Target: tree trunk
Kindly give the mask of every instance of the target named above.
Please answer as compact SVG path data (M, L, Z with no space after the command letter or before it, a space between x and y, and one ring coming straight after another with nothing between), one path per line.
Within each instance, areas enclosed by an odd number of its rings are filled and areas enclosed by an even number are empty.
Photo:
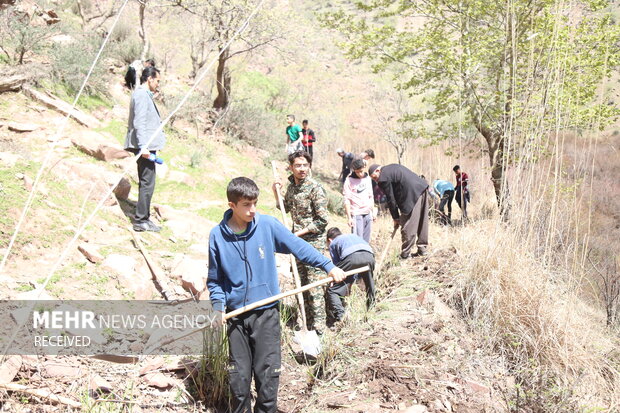
M509 206L508 185L504 183L504 175L506 167L505 156L505 141L503 133L494 131L484 125L477 123L477 128L484 138L487 143L489 157L489 161L491 168L491 178L493 185L496 198L500 212L500 216L504 220L508 219Z
M142 41L143 49L141 55L141 59L142 61L146 60L148 52L150 47L147 33L146 28L145 22L146 0L142 0L138 3L140 4L139 9L139 20L140 26L139 35ZM140 76L140 74L137 75Z
M227 59L229 58L229 49L227 48L220 56L218 60L218 64L216 76L216 85L218 94L213 104L213 108L217 110L222 110L228 107L230 96L231 78L230 73L226 66Z

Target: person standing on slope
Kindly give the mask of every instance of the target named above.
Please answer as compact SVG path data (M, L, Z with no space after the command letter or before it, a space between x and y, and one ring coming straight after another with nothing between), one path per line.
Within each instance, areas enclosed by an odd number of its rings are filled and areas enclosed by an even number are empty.
M303 137L302 129L299 125L295 123L295 116L291 114L286 117L288 127L287 125L286 129L287 152L289 155L295 152L303 149L302 141Z
M325 192L322 186L310 176L312 158L307 152L300 150L289 155L289 164L292 174L288 177L289 182L284 195L284 204L285 212L290 212L293 223L292 231L296 235L309 243L321 252L325 250L325 232L329 218L327 208L327 200ZM325 288L317 288L304 293L308 330L316 330L320 335L324 330L326 323ZM298 262L297 265L301 281L305 285L317 281L321 278L321 272L311 266ZM273 184L274 195L277 200L277 187L282 185L279 181Z
M372 223L376 219L373 215L374 200L373 193L372 181L370 177L364 170L364 160L359 158L352 161L351 166L352 172L347 178L343 186L344 205L349 225L352 229L352 232L369 243L371 235Z
M304 150L309 153L314 161L313 147L316 140L315 132L309 128L308 124L308 120L302 120L302 136L303 134L302 142Z
M156 156L157 152L163 149L166 141L165 136L160 127L161 121L158 109L153 99L153 95L157 92L160 80L160 73L158 69L149 66L144 69L140 78L141 84L132 94L129 113L128 126L124 148L136 155L140 154L137 164L139 183L139 194L135 212L134 231L149 231L158 232L162 229L150 220L150 210L151 200L154 193L156 180L155 162L150 160L151 156Z
M412 248L417 244L417 252L413 255L420 256L427 256L429 222L428 189L428 183L406 167L396 164L382 166L374 163L369 169L369 173L386 195L388 207L394 221L394 228L401 228L402 247L400 257L406 260L411 254Z
M470 197L468 185L469 178L467 174L461 171L460 165L455 165L453 169L456 179L456 188L455 197L458 204L462 211L463 218L466 219L468 218L467 209L467 205L470 201Z
M215 325L224 325L224 312L230 312L269 297L279 294L279 284L274 253L292 254L300 260L329 273L336 283L344 280L343 271L305 241L295 236L276 219L270 216L259 214L256 210L259 193L257 185L249 178L239 177L230 181L227 188L228 209L219 225L211 230L209 237L209 260L207 285L212 306L219 316L214 322ZM251 389L252 376L254 377L256 392L255 413L276 413L278 388L281 368L281 338L279 306L276 302L241 314L226 321L229 352L229 364L228 369L232 413L251 413L252 394Z

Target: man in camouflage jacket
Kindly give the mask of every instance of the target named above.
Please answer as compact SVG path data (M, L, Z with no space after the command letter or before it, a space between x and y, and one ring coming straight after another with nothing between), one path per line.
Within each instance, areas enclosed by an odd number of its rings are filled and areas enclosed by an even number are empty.
M289 182L284 197L284 206L286 211L291 213L293 224L292 230L295 235L305 240L322 253L325 249L325 232L328 222L327 199L324 189L319 183L309 176L312 159L308 152L298 151L288 156L292 175L288 178ZM304 293L305 308L307 317L308 329L322 332L326 322L325 288L316 288ZM302 285L306 285L322 278L324 273L298 261L297 265ZM274 194L277 198L276 187L280 183L274 183Z

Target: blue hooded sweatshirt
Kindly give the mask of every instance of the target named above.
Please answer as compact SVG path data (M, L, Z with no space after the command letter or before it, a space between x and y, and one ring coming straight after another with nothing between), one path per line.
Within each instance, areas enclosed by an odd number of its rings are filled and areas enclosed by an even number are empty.
M332 262L304 240L294 235L275 218L257 213L243 234L237 235L228 227L227 222L232 216L232 210L228 209L219 225L211 230L209 240L209 264L207 285L214 310L222 311L226 308L228 312L280 293L275 257L275 253L293 254L300 261L328 272L335 266ZM274 303L259 308L270 308L278 303Z

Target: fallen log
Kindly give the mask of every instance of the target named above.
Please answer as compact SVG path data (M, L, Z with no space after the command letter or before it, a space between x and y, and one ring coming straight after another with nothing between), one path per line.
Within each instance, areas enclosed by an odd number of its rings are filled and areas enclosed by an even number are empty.
M25 95L43 104L48 107L74 119L79 123L89 128L95 128L100 126L100 122L95 118L75 108L72 108L72 105L48 93L40 92L29 87L23 87L22 89Z
M47 390L35 388L30 388L24 385L16 383L6 383L0 385L0 389L3 389L9 391L13 391L31 395L37 397L48 400L54 403L58 403L66 405L75 408L81 408L82 404L66 397L54 394L51 390Z

